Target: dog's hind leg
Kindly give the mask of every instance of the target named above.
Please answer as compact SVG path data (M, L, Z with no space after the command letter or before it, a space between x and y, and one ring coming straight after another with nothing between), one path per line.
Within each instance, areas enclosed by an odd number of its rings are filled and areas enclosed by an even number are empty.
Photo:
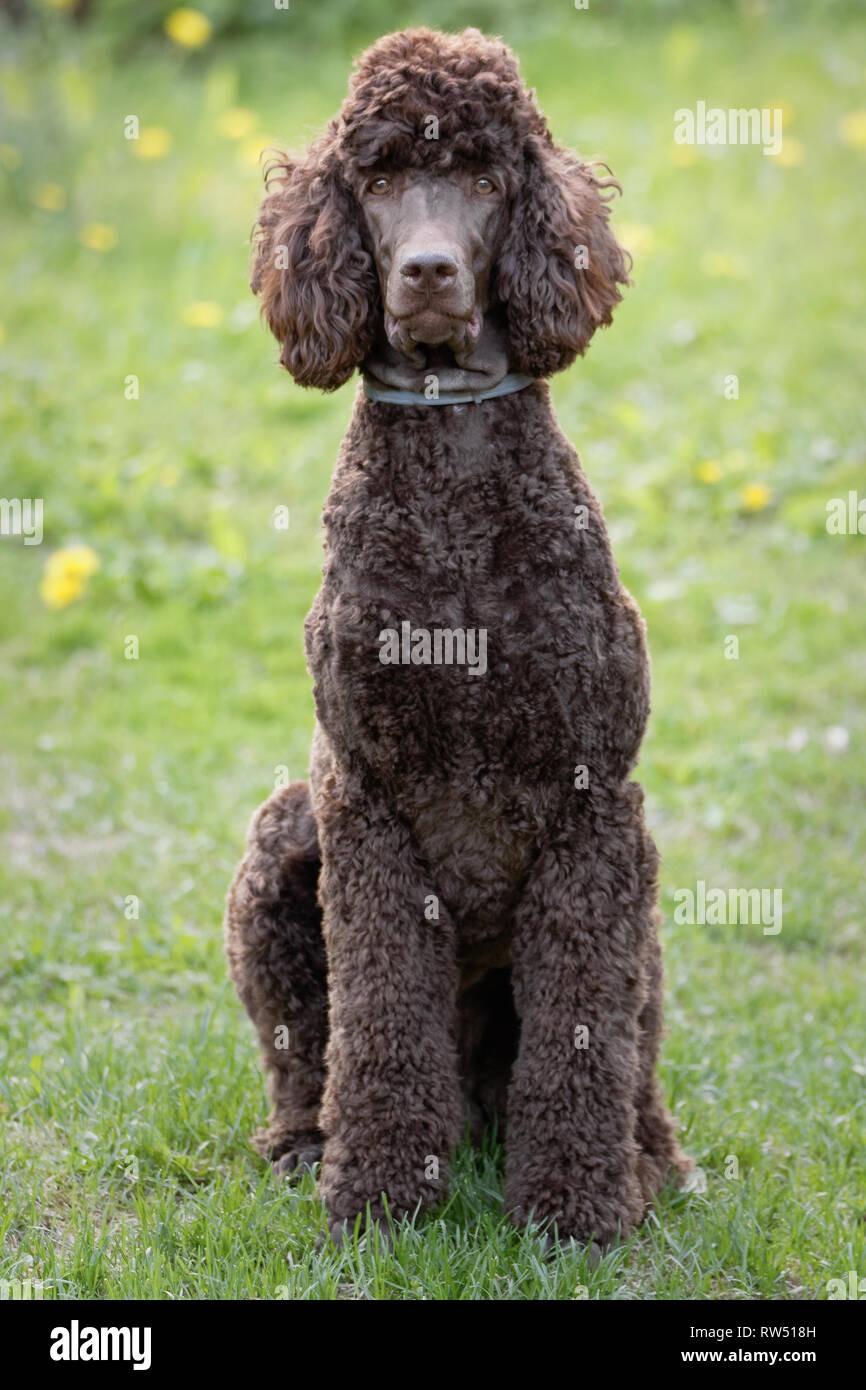
M225 920L225 946L230 975L258 1033L264 1069L269 1078L273 1108L266 1126L251 1138L254 1145L283 1174L321 1159L323 1139L317 1121L324 1081L327 1037L327 972L317 888L321 860L307 784L299 781L278 790L255 812L249 829L246 851L229 890Z
M657 931L661 916L657 908L652 915L650 930L644 942L643 960L646 979L647 995L639 1020L639 1064L636 1108L637 1112L636 1137L639 1146L638 1173L645 1200L649 1202L669 1178L676 1177L681 1181L693 1166L692 1161L682 1153L677 1142L675 1122L664 1103L655 1071L663 1033L663 975L661 949Z

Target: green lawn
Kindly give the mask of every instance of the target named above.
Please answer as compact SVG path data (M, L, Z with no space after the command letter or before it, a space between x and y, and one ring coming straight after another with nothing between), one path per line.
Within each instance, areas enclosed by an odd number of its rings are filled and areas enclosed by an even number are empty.
M221 907L249 815L283 765L303 776L313 718L300 626L318 585L320 508L355 387L328 398L301 392L281 371L247 288L247 238L260 190L254 152L272 141L301 144L338 106L350 54L250 37L187 55L156 42L122 63L79 36L48 52L6 45L0 234L10 272L3 317L2 497L44 498L44 544L0 536L2 739L2 1018L0 1278L41 1280L56 1296L106 1298L826 1298L828 1280L864 1273L864 946L865 536L827 534L827 500L866 490L862 433L866 128L866 27L719 20L667 27L564 9L535 30L506 28L560 140L608 159L626 189L614 217L636 254L635 283L610 330L554 388L560 415L603 502L624 576L649 621L655 708L640 770L662 859L669 1026L662 1077L706 1189L666 1198L638 1234L591 1270L577 1251L545 1264L538 1240L514 1233L500 1215L501 1152L459 1153L449 1203L400 1232L394 1252L314 1253L324 1217L312 1183L278 1186L245 1143L266 1109L251 1029L224 976ZM746 147L709 151L674 146L674 110L697 103L784 108L783 158ZM784 927L675 925L673 893L702 879L713 886L782 889ZM39 594L48 555L72 544L90 547L100 564L74 602L52 609ZM142 155L123 133L128 114L140 117ZM288 532L272 524L279 505L292 513ZM725 399L723 380L738 376L739 398Z

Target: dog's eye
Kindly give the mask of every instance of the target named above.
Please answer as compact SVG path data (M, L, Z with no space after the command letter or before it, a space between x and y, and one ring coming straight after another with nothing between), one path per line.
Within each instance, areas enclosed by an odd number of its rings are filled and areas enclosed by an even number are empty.
M492 180L486 176L481 176L475 180L474 189L478 194L487 195L495 191L495 186Z
M381 196L391 192L391 181L384 177L378 177L371 182L369 186L369 192L376 196Z

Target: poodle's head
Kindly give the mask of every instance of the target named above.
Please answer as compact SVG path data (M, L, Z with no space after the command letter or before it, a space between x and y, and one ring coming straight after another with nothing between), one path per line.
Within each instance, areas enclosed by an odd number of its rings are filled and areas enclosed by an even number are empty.
M584 352L596 327L608 323L628 276L625 256L610 230L604 190L617 185L555 144L509 49L471 29L456 37L421 29L386 36L361 56L341 111L304 158L276 158L266 171L267 193L259 215L252 286L282 350L281 361L300 384L333 390L367 359L378 340L418 364L426 359L470 366L488 321L501 323L510 369L541 378L562 369Z

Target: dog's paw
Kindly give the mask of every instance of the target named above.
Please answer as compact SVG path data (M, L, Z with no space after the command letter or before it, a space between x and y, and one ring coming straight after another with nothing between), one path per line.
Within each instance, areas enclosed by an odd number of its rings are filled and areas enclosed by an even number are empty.
M323 1145L294 1150L290 1150L272 1164L275 1176L282 1178L300 1178L305 1170L311 1170L321 1161Z
M600 1182L598 1170L586 1170L580 1183L528 1183L513 1179L506 1187L506 1206L513 1223L522 1227L536 1227L555 1242L572 1241L581 1246L597 1245L602 1251L632 1235L642 1222L646 1209L635 1174L629 1175L626 1180Z
M281 1178L300 1178L305 1172L314 1168L322 1159L324 1141L321 1135L315 1132L304 1132L283 1138L278 1145L270 1145L270 1155L274 1176Z

